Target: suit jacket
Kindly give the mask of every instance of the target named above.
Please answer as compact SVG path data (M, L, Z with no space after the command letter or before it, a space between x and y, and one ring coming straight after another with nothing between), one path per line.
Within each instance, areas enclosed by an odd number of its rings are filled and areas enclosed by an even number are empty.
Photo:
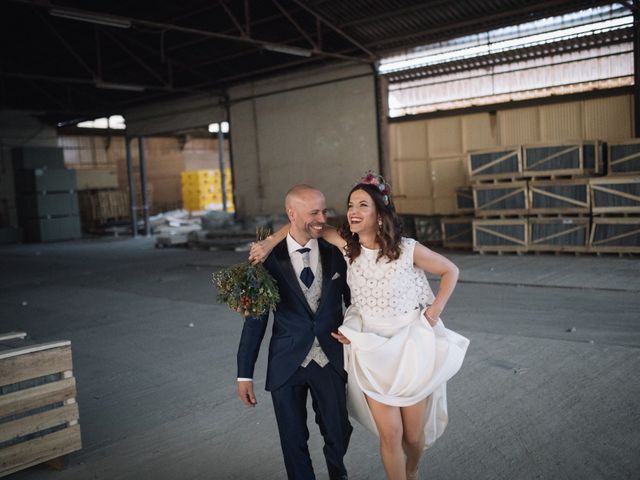
M339 250L319 238L319 255L322 266L322 292L319 305L315 313L310 309L290 261L286 240L279 243L265 260L264 265L276 281L280 296L280 301L274 312L273 328L269 349L266 385L266 390L274 390L286 382L304 360L316 336L330 364L345 380L343 345L330 336L343 322L343 300L347 307L350 303L350 296L346 281L346 264ZM238 377L253 378L255 364L268 322L268 314L258 317L246 317L244 324L237 356L238 370Z

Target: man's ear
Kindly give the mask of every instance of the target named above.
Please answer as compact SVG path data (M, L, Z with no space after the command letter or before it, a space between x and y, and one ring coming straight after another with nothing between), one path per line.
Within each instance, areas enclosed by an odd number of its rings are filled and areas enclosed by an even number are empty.
M290 223L294 223L295 215L295 213L293 209L292 208L288 208L286 211Z

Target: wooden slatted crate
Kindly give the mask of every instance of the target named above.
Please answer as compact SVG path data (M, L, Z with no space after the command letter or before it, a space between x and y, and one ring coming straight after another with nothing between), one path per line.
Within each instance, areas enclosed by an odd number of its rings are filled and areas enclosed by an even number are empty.
M78 407L76 401L76 384L73 376L71 346L69 341L24 345L24 332L0 334L0 478L31 466L56 459L81 448L81 440Z
M608 175L621 175L640 174L640 139L637 138L623 142L608 143Z
M81 218L83 224L87 227L103 224L110 220L115 220L129 218L130 214L129 201L127 193L119 190L98 190L94 191L84 191L79 194Z
M473 219L473 245L474 251L481 252L523 252L527 250L528 232L528 223L527 219Z
M602 142L588 141L559 144L540 144L523 146L523 175L528 176L561 176L566 175L581 176L603 173L602 154Z
M525 215L528 213L529 203L529 197L527 193L527 181L518 181L516 182L506 182L491 184L478 184L473 186L474 205L475 207L474 212L476 216Z
M503 147L486 150L480 150L469 152L468 157L468 169L470 178L475 181L508 178L518 178L522 173L522 151L520 146L515 147Z
M640 176L614 177L608 177L594 178L589 180L591 193L592 213L596 214L617 213L640 213Z
M454 248L471 249L473 246L473 233L472 231L473 217L452 217L441 219L443 246L446 248Z
M560 217L558 218L529 218L529 233L528 250L533 251L574 252L588 252L590 220L589 218L567 217Z
M473 192L471 186L464 186L456 188L456 212L459 214L463 214L474 213Z
M636 217L593 217L590 241L590 251L601 253L640 253L640 218Z
M529 201L529 214L589 214L591 209L591 201L589 183L589 179L572 179L568 180L538 180L530 181L528 185Z

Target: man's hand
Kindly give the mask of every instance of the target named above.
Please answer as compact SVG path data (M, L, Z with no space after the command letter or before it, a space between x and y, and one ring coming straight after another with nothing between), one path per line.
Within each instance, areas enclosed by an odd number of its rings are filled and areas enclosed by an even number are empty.
M249 407L254 407L257 403L254 393L253 388L253 381L237 381L237 389L238 395L244 404Z
M347 345L351 343L350 340L338 331L334 332L332 332L331 335L338 341L342 344Z

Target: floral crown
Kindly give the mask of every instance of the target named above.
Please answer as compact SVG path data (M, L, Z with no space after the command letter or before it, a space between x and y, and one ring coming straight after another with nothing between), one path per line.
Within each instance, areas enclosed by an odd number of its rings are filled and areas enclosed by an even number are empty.
M385 182L384 178L380 175L376 174L369 170L366 175L359 180L356 185L364 184L371 185L377 187L383 197L383 201L386 206L389 206L390 202L390 197L391 191L388 183Z

